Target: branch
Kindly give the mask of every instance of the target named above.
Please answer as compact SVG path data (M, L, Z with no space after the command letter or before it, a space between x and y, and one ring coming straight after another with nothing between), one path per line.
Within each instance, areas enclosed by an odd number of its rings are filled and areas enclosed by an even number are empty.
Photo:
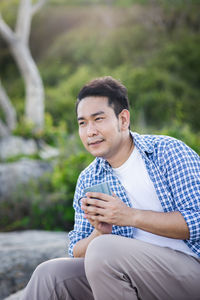
M34 15L37 11L41 9L41 7L49 0L38 0L38 2L34 5L32 7L32 15Z
M2 17L1 12L0 15L0 32L1 34L8 44L10 44L16 37L15 33L14 33L6 23Z
M15 31L17 35L21 40L24 44L28 44L29 40L30 33L31 27L31 23L33 15L44 5L47 0L38 0L38 2L36 4L32 5L32 0L21 0L20 3L18 13L17 21L16 25L16 29Z
M32 18L32 14L31 10L32 10L31 0L21 0L20 3L18 11L17 21L15 30L16 34L24 44L28 44L30 34L31 22Z
M0 82L0 105L2 108L5 114L6 124L7 122L8 129L12 130L15 129L16 125L16 112L13 106L8 97L6 92L1 83L1 80Z
M10 133L10 131L6 125L0 120L0 137L8 136Z

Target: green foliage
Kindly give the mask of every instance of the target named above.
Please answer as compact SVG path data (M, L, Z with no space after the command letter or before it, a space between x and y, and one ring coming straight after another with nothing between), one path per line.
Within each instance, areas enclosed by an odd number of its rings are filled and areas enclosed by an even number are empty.
M159 128L169 124L174 121L186 123L194 130L197 131L200 129L200 111L199 98L200 90L198 85L200 68L199 61L197 55L200 51L199 37L189 37L187 36L187 46L184 39L182 46L179 41L164 45L162 49L146 64L132 68L128 65L124 64L110 72L113 76L120 79L127 86L130 101L132 114L134 114L134 120L137 124L142 111L146 125L153 126ZM194 74L192 70L195 70ZM186 58L188 56L191 58Z
M200 154L200 132L194 133L188 125L177 121L175 121L170 124L159 129L154 127L141 127L143 128L138 127L134 128L134 131L138 131L142 134L154 134L171 136L182 141L195 151L199 156Z
M67 127L66 122L62 119L59 121L57 125L54 125L53 119L51 114L47 113L45 115L45 124L44 129L40 136L40 139L44 140L46 143L56 147L58 147L62 144L62 140L67 139Z
M184 32L180 32L181 36L179 40L165 46L156 59L152 61L149 71L157 69L157 77L161 77L162 84L161 88L170 93L170 97L165 102L167 105L171 103L169 109L165 105L165 110L169 112L172 116L174 115L170 112L170 108L174 109L174 113L176 120L186 122L194 130L200 130L200 121L199 116L200 112L199 97L200 91L199 87L200 75L200 62L199 58L200 46L200 40L198 35L186 35L182 36ZM168 79L170 80L162 80L164 72ZM160 120L164 117L160 114ZM150 100L148 106L152 105Z
M72 206L74 192L77 179L80 173L93 159L87 152L80 152L79 153L70 155L68 158L60 158L59 162L56 164L52 173L44 175L40 180L34 181L30 181L29 183L19 186L17 192L8 198L1 199L0 204L0 231L6 231L28 229L63 230L69 230L72 228L74 216L74 212Z
M174 74L153 66L145 68L137 68L130 73L129 84L129 93L130 101L138 112L143 111L146 124L150 126L156 126L159 128L170 123L175 120L184 122L187 117L189 123L194 124L194 118L191 121L191 111L185 109L185 104L190 100L198 104L197 92L188 85L180 78ZM192 112L194 116L196 112Z
M49 144L53 146L59 147L62 142L63 139L67 138L67 130L66 123L64 120L60 120L58 124L54 125L53 119L51 115L49 113L45 113L45 122L44 129L42 130L35 130L33 124L28 120L24 118L21 118L20 122L18 123L16 128L13 132L14 135L23 137L27 139L32 138L38 141L42 140Z
M70 76L72 71L69 65L67 64L63 64L63 62L57 60L56 62L55 62L49 66L49 62L45 63L44 63L40 66L41 74L42 77L44 82L44 85L52 88L57 86L62 80L65 80Z
M76 181L80 172L92 159L89 154L85 153L77 136L77 124L75 112L75 104L78 92L83 85L94 77L109 75L121 80L128 90L131 109L131 123L133 130L139 128L139 132L170 135L182 140L200 154L200 107L199 103L200 85L200 38L199 1L159 1L155 2L131 0L95 0L50 0L48 6L35 16L33 24L31 40L32 50L40 69L45 86L46 104L45 127L43 131L37 132L33 131L33 126L24 119L24 85L4 42L0 39L0 77L17 111L19 124L14 133L27 138L33 138L38 141L42 140L51 145L59 148L60 155L54 162L54 172L38 182L33 182L23 187L10 199L5 199L0 205L0 230L11 230L28 228L59 229L71 228L73 217L72 202ZM18 0L1 0L0 7L3 15L8 23L14 26ZM14 156L13 161L18 158Z
M83 5L88 5L101 4L108 5L125 6L129 6L136 3L143 4L144 4L148 1L146 0L50 0L51 5L78 5L76 6Z
M73 197L77 179L81 171L82 170L91 162L93 158L92 159L91 155L85 152L80 152L79 154L75 155L72 154L68 159L62 160L55 166L54 172L52 178L52 184L55 190L59 190L68 195L71 200Z
M78 92L85 82L89 80L94 74L94 71L91 71L87 66L83 66L78 68L77 72L75 72L70 76L68 78L64 78L60 83L52 88L53 87L46 88L46 95L47 99L46 108L49 114L53 115L54 123L58 124L61 119L66 123L66 128L68 133L72 132L77 129L77 122L75 112L75 105Z
M2 160L0 158L0 162L6 163L10 163L18 161L21 159L25 158L29 159L33 159L37 160L41 158L40 157L38 153L33 154L29 155L21 154L13 156L7 158Z
M7 22L8 22L13 28L16 20L16 15L19 3L19 0L1 0L0 5L0 11L2 15L6 21Z
M188 125L184 125L180 123L177 122L168 127L164 127L160 132L159 130L159 134L168 135L176 138L183 141L197 153L200 155L200 132L196 134L193 133Z
M193 130L198 131L200 127L199 113L200 108L198 104L200 91L199 82L200 64L199 55L200 49L199 36L192 28L198 25L196 17L188 19L190 15L197 16L192 6L188 6L186 14L177 3L177 7L166 10L166 24L163 32L163 27L153 25L148 27L142 22L134 24L127 12L127 21L121 26L116 26L115 30L111 29L106 32L97 26L93 28L83 27L78 31L74 29L59 38L47 56L47 60L52 61L53 57L59 57L60 61L67 62L66 68L72 72L55 86L47 88L47 109L57 123L59 117L65 119L69 132L76 130L76 122L74 114L74 103L80 87L91 78L104 75L112 75L120 80L127 86L131 105L132 120L138 123L142 114L146 125L153 126L160 128L174 121L187 123ZM178 28L175 22L173 32L171 26L170 33L168 27L176 21L177 14L181 16L182 28ZM73 72L71 66L75 67Z
M103 17L102 22L90 23L86 20L86 14L82 5L79 14L83 16L84 20L80 20L74 25L76 14L72 20L72 25L61 34L56 35L54 42L47 50L45 56L41 59L40 69L44 81L46 93L46 110L52 118L53 126L59 127L60 122L65 125L68 134L76 130L76 117L74 113L75 102L79 90L83 84L92 78L104 75L113 75L120 79L128 88L132 117L135 123L140 122L140 116L143 115L146 125L161 127L175 121L187 123L193 130L198 131L200 127L200 120L199 115L200 111L199 100L200 61L199 57L200 47L199 29L200 24L195 3L186 6L181 0L171 6L164 1L155 7L160 15L160 22L152 22L153 12L153 6L149 5L149 13L145 14L148 27L142 18L144 11L138 6L134 8L138 9L138 20L134 16L131 5L135 1L130 1L130 9L124 9L120 11L113 7L113 16L107 28ZM29 130L22 120L24 101L22 101L23 93L22 83L17 80L11 86L10 79L4 82L9 89L9 93L16 104L21 128L19 132L29 136ZM46 132L49 140L53 140L53 135L46 127L45 132L40 134L44 137ZM63 6L67 14L70 9L74 12L73 8ZM61 10L56 9L55 14L59 23L57 14L61 14ZM105 20L107 12L104 6L100 8L105 12ZM40 32L36 33L40 41ZM111 6L115 3L108 1ZM99 20L98 13L95 18ZM9 72L15 75L16 72ZM65 2L67 6L70 2ZM117 20L121 18L121 23Z
M32 138L34 135L34 125L28 120L22 117L20 121L20 123L19 121L15 130L13 132L14 135L21 136L25 138Z

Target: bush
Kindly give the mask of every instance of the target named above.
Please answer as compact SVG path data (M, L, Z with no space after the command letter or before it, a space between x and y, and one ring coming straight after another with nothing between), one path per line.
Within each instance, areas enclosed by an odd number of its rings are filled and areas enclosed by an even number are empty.
M72 205L76 182L80 172L90 163L93 158L85 152L80 152L76 155L72 154L66 159L61 159L55 166L52 174L47 174L38 180L30 181L28 184L19 186L17 191L9 197L0 200L0 231L6 231L28 229L60 230L69 230L73 227L74 213Z
M175 123L168 127L164 127L162 130L158 131L159 134L168 135L176 138L183 141L184 142L190 147L199 155L200 155L200 132L194 133L191 129L186 123L186 125L180 124L182 123L175 122Z
M79 69L66 79L64 79L56 86L52 88L50 87L46 89L47 100L46 105L47 111L53 118L54 124L58 125L61 119L66 124L66 128L68 133L74 132L77 128L77 123L75 111L75 105L78 93L81 87L89 80L94 76L94 72L90 70L87 66L81 66Z

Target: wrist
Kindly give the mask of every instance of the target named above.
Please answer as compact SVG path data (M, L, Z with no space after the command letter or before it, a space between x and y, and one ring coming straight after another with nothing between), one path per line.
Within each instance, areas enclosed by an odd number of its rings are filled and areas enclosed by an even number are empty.
M130 209L130 216L131 224L128 225L136 228L140 227L139 226L141 217L141 211L137 209L131 208Z
M93 237L95 237L99 236L103 234L102 232L95 228L94 229L92 235L93 233Z

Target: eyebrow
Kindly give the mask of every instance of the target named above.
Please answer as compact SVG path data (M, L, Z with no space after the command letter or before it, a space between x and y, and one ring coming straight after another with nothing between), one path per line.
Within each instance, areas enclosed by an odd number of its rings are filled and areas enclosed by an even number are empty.
M94 113L89 116L94 117L98 115L105 114L105 112L103 111L99 111L95 113ZM76 119L79 121L80 120L84 120L85 118L84 117L80 117Z

